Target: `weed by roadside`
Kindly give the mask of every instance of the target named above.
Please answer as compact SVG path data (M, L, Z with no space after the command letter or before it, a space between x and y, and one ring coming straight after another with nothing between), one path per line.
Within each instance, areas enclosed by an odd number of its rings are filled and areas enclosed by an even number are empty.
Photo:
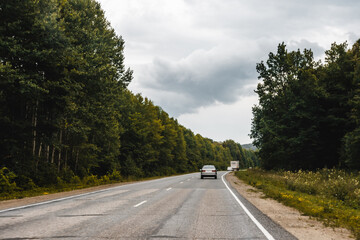
M81 179L77 176L72 176L69 181L65 181L59 177L57 179L57 183L48 186L42 187L37 186L30 178L18 177L13 173L6 168L2 168L0 171L0 200L18 199L22 198L49 194L59 192L68 191L90 187L107 184L121 182L126 181L130 181L127 179L123 179L118 171L114 171L107 175L100 177L93 175L86 176Z
M57 176L56 184L52 184L47 186L41 187L37 186L30 178L25 178L22 176L20 178L6 168L0 168L0 201L5 200L15 199L19 199L36 196L45 195L55 193L75 190L97 186L102 185L124 182L129 182L146 180L157 179L165 176L157 176L140 178L136 177L128 177L124 178L119 171L114 170L106 175L100 177L95 175L91 175L81 178L78 176L72 176L65 180Z
M317 218L323 221L326 225L335 227L337 226L347 228L352 231L356 239L360 239L360 173L350 173L342 170L332 169L323 169L315 172L307 171L290 172L288 171L267 171L256 169L246 171L237 172L236 176L253 186L263 191L267 196L275 199L289 206L296 208L306 215Z

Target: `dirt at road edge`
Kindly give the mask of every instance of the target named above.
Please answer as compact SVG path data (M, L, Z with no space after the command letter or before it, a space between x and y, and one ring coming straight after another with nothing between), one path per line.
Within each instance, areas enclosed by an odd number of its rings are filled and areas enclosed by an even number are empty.
M286 206L273 199L268 198L264 198L264 194L252 186L246 184L234 175L234 173L228 173L226 178L233 188L237 190L240 194L270 218L281 226L300 240L348 240L353 239L350 231L343 228L333 228L325 226L320 222L307 216L303 216L298 210Z
M78 195L90 192L97 191L109 188L123 185L133 183L135 182L120 182L122 183L118 183L102 185L86 188L71 191L61 192L56 193L37 196L20 199L4 200L0 201L0 210L19 207L22 206L44 202L52 200L71 196Z

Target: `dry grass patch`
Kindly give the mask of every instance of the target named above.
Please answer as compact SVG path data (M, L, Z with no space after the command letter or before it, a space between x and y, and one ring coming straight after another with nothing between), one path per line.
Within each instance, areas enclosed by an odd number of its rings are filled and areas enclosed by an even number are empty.
M360 176L359 172L347 172L342 170L330 169L323 169L315 172L307 171L290 172L288 171L267 171L256 169L238 172L237 171L236 176L253 186L262 190L267 197L273 198L287 205L295 208L299 210L304 214L318 219L324 222L325 226L344 227L352 231L356 239L360 239Z

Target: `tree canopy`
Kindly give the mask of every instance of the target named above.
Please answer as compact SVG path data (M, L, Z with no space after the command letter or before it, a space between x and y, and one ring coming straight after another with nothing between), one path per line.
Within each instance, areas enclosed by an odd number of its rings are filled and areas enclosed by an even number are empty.
M233 142L218 143L194 133L182 126L152 101L139 95L135 95L126 88L132 79L132 70L124 67L124 40L117 35L106 19L99 3L93 0L2 0L0 4L0 124L1 128L0 147L0 169L7 169L20 187L31 181L38 185L56 184L59 180L67 181L75 176L82 177L92 175L102 176L117 170L125 177L144 177L196 171L205 163L212 163L224 169L231 160L240 160L243 167L254 166L256 162L255 154L242 149L240 145Z
M256 92L259 97L259 104L253 107L252 137L255 145L259 148L259 156L263 167L269 169L275 168L280 169L314 169L328 167L360 168L359 105L360 76L359 72L360 62L359 40L349 50L347 43L337 44L332 44L331 49L326 51L325 64L314 61L312 50L307 49L289 52L284 43L278 45L277 53L270 53L267 61L259 63L256 68L261 81L258 85Z

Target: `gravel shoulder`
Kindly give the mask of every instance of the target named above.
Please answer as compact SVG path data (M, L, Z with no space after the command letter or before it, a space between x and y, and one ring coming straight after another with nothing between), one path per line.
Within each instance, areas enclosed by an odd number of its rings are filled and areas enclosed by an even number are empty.
M273 199L265 198L265 196L262 192L238 179L233 173L226 174L226 179L231 185L235 189L245 198L266 215L300 240L339 240L337 239L348 240L353 239L350 231L343 228L333 228L324 226L324 224L307 216L302 215L298 210L286 206Z

